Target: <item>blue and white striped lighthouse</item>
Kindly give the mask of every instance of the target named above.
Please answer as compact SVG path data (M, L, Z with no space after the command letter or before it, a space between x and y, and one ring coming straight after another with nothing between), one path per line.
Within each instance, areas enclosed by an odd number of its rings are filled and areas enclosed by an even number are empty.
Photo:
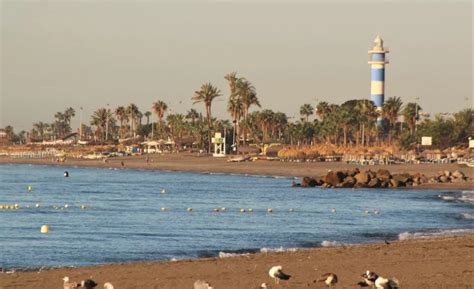
M374 41L374 47L368 51L369 55L369 60L368 62L371 66L371 99L374 103L378 111L381 111L383 106L384 101L385 77L385 64L389 63L384 55L389 52L387 48L386 50L383 45L383 41L378 34ZM380 125L383 117L378 117L378 124Z

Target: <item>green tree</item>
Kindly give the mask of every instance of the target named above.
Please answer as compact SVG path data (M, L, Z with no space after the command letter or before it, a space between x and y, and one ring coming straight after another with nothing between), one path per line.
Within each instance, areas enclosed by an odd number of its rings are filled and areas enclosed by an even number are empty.
M389 128L388 141L390 145L392 142L393 128L395 125L399 114L403 105L403 103L400 97L394 97L391 97L384 102L383 109L382 111L384 116L388 122L388 130Z
M153 112L154 112L158 119L159 131L160 137L163 138L163 118L168 108L167 104L164 102L160 100L158 101L153 103L152 108Z
M308 122L309 118L309 116L313 114L314 110L312 106L309 104L304 104L300 107L300 111L299 111L301 116L304 117L305 121Z
M410 129L410 135L413 135L414 132L416 127L416 124L419 118L419 113L422 109L418 104L414 103L407 103L402 112L402 114L404 117L405 122L406 122Z
M206 110L207 121L208 131L208 153L212 152L211 151L211 108L213 100L221 95L220 90L216 87L215 87L210 83L206 83L201 86L200 90L194 92L192 99L195 102L192 104L200 103L204 103Z

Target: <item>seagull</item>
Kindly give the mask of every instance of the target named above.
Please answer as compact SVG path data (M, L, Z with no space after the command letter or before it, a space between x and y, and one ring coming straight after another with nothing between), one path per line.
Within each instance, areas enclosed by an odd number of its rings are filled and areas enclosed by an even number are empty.
M268 288L266 283L262 283L259 288L260 289L267 289Z
M317 281L320 282L324 282L329 288L333 288L338 281L338 278L336 274L332 273L326 273L321 276L321 278Z
M272 208L268 208L267 211L268 213L272 213L273 212Z
M107 282L104 284L104 289L114 289L114 287L111 283Z
M63 288L65 289L69 289L78 288L79 286L79 284L75 282L69 282L69 280L70 280L68 276L65 276L62 280L64 281Z
M291 277L291 275L289 275L283 272L282 270L282 266L273 266L269 271L269 273L270 277L274 278L275 284L279 284L280 279L283 280L289 280Z
M97 284L94 280L90 279L86 279L88 280L83 280L81 283L81 287L83 287L87 289L92 289L96 287L97 285Z
M391 278L393 279L388 279L380 276L376 279L375 283L375 287L378 289L397 289L399 288L399 284L398 280Z
M331 211L332 213L336 213L337 212L336 208L332 208Z
M378 275L374 272L367 270L366 272L361 275L361 276L364 280L358 283L359 286L362 287L372 286L372 288L375 288L375 282L378 277ZM363 285L364 284L366 285Z
M213 289L213 287L206 281L202 280L198 280L194 282L194 289Z

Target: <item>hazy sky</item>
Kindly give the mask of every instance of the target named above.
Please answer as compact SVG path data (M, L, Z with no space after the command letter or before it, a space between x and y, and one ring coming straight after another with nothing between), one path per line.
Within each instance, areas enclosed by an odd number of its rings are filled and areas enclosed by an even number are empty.
M133 102L143 111L150 110L152 102L163 99L174 112L185 113L192 105L191 97L203 82L210 82L219 87L225 96L213 104L213 114L220 118L229 118L225 108L229 92L224 74L234 71L253 82L263 107L285 112L290 116L298 116L299 107L304 103L316 104L316 100L340 103L350 98L370 98L370 69L367 52L376 35L380 34L391 51L388 55L390 62L386 69L386 96L400 96L406 103L418 97L424 110L432 113L457 111L472 104L472 1L405 1L401 3L394 1L278 1L177 1L173 2L103 1L1 1L1 69L0 126L13 125L16 131L30 129L33 122L41 121L52 122L54 113L72 105L78 113L72 124L77 128L79 121L79 107L84 107L84 121L98 107L125 105ZM200 111L204 111L202 105L194 105Z

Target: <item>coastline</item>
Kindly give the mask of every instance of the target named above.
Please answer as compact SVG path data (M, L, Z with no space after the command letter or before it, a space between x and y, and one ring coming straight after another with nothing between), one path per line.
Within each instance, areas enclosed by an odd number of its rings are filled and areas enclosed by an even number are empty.
M39 272L21 272L0 275L0 289L31 288L62 288L62 276L67 276L76 281L91 277L98 282L100 289L104 282L110 282L118 288L167 288L179 289L191 288L196 279L205 279L218 289L223 288L230 289L257 288L263 282L269 284L269 288L323 288L323 284L313 284L325 272L335 272L339 277L338 288L358 288L356 284L360 279L360 274L366 270L372 270L383 276L398 278L403 289L414 288L472 288L474 262L472 256L474 245L474 233L455 237L435 237L391 242L389 245L383 243L304 249L293 251L248 254L221 258L217 257L191 260L147 262L112 264L90 267L52 269ZM284 269L294 277L288 282L283 282L275 287L267 272L273 265L282 265Z
M441 171L447 170L452 171L459 169L472 179L474 178L474 168L453 164L417 164L395 165L362 166L337 162L323 162L305 163L270 161L261 161L234 163L226 162L227 158L215 158L207 156L200 156L184 153L180 154L149 155L109 158L106 163L102 160L73 159L69 158L63 163L54 162L49 158L18 159L2 156L0 158L0 164L20 164L43 165L101 168L120 168L129 169L174 171L219 174L234 174L263 176L296 177L325 175L329 169L334 171L358 168L362 170L370 170L386 169L393 173L422 173L428 176L434 175ZM419 186L401 189L451 189L470 190L474 189L474 180L460 183L426 183ZM145 161L149 156L149 163ZM121 162L125 163L122 168Z

